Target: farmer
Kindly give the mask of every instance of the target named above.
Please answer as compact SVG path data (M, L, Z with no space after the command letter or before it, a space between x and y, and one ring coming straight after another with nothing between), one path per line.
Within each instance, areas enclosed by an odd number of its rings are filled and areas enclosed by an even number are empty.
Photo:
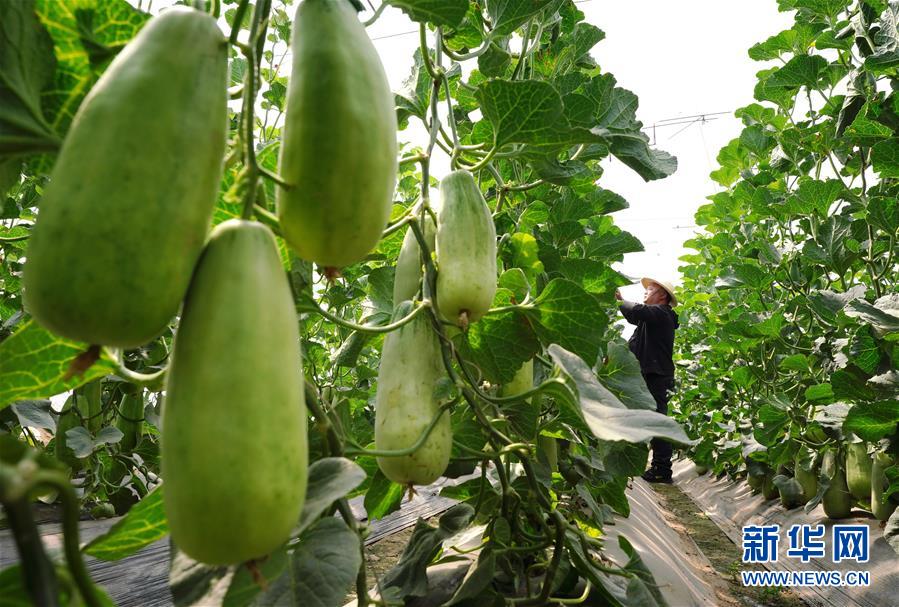
M679 327L677 314L671 308L677 304L673 286L670 282L645 277L640 280L645 290L642 304L623 300L620 293L616 291L615 298L621 301L619 309L629 323L637 326L629 341L629 348L639 361L643 378L656 403L658 413L666 414L670 391L674 386L674 367L672 359L675 330ZM641 476L650 483L672 483L671 463L672 445L668 441L655 438L650 441L653 455L651 467Z

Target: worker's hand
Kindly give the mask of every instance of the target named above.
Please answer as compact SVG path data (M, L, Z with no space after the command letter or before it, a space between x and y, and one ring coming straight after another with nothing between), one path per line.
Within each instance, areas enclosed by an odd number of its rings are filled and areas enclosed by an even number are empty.
M619 289L616 289L615 294L615 299L620 301L621 300L623 299Z

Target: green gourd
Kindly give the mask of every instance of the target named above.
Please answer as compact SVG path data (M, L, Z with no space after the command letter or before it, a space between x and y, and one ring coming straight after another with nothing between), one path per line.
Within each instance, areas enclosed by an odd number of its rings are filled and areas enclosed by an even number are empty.
M845 466L847 483L850 494L857 500L867 503L871 496L872 478L872 460L867 451L867 445L863 442L857 442L847 444Z
M871 504L872 512L878 520L885 521L890 518L893 512L897 507L896 503L888 498L884 501L883 497L887 483L884 471L888 468L892 466L892 461L889 456L883 453L875 453L872 464L871 487Z
M376 246L389 219L397 173L397 123L394 98L378 54L350 2L346 0L304 0L297 8L291 45L293 52L279 162L279 175L293 187L277 189L278 214L283 237L301 257L328 268L338 268L360 261Z
M830 480L830 484L823 496L822 503L825 514L830 518L835 519L848 518L851 514L852 499L848 489L842 458L834 451L827 451L823 457L821 467L821 476Z
M421 249L413 231L410 227L406 232L396 264L393 292L394 307L403 301L413 299L420 290L422 271ZM424 226L423 235L430 251L434 251L434 246L436 227L431 217L427 214Z
M265 556L288 540L302 510L307 479L307 429L299 334L293 298L272 233L263 224L232 219L214 228L187 294L168 372L162 423L161 464L165 481L164 504L173 542L194 560L214 565L234 564Z
M468 324L481 318L492 305L497 285L497 253L496 232L491 213L472 174L463 169L449 174L440 182L441 204L437 219L436 252L438 270L437 283L437 302L439 311L444 318L465 328Z
M139 442L142 436L144 409L143 391L131 389L124 394L118 406L118 412L114 426L122 432L123 436L119 443L120 450L127 453L132 452Z
M62 336L83 342L128 348L144 344L161 333L178 311L204 243L220 182L227 127L227 43L214 18L205 13L184 7L174 7L153 18L115 59L81 104L61 149L39 207L38 217L29 242L23 280L25 307L41 325Z
M779 492L776 486L773 482L774 472L770 471L764 475L761 490L763 497L767 500L771 500L776 498L779 496Z
M402 450L413 446L437 414L439 403L434 394L437 383L444 373L438 339L427 316L421 315L386 336L383 344L376 396L375 445L378 450ZM447 468L452 450L452 432L449 412L444 412L424 443L413 453L398 457L381 457L377 459L380 469L389 480L405 485L427 485L438 479Z
M796 454L794 461L794 477L802 488L803 496L803 503L813 498L817 495L818 485L818 472L815 466L815 453L809 450L802 450Z

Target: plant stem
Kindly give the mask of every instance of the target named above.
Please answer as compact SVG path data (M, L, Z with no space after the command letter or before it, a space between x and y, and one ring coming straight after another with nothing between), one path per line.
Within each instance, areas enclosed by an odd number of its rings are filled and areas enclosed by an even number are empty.
M239 5L234 14L231 33L229 37L229 44L236 44L239 33L244 16L249 5L249 0L241 0Z
M394 450L360 449L351 447L347 447L343 453L354 456L361 455L365 455L377 457L401 457L410 455L417 451L425 443L435 427L444 416L448 410L459 401L451 401L440 406L437 412L432 418L428 425L414 443L407 448Z
M431 303L427 300L419 302L415 307L415 309L404 317L392 323L385 325L361 325L347 321L326 311L311 299L307 299L310 305L310 311L316 312L334 323L349 329L366 333L387 333L399 328L410 322L424 310L430 307ZM300 304L302 310L303 304Z
M46 555L39 531L32 514L31 506L26 495L21 498L3 503L19 556L25 587L35 605L54 607L58 606L58 581L51 561Z

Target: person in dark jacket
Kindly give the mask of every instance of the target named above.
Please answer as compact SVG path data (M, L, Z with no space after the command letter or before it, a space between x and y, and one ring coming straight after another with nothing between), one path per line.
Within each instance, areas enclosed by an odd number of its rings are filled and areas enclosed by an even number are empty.
M623 300L620 293L616 291L616 299L621 300L619 308L625 319L637 327L629 339L629 348L639 362L644 380L656 403L658 412L666 415L670 391L674 388L673 348L675 332L679 325L677 315L672 308L678 304L671 283L644 277L641 282L645 289L643 304ZM672 446L670 442L657 438L651 440L652 456L652 465L641 477L650 482L670 483L672 478L671 465Z

